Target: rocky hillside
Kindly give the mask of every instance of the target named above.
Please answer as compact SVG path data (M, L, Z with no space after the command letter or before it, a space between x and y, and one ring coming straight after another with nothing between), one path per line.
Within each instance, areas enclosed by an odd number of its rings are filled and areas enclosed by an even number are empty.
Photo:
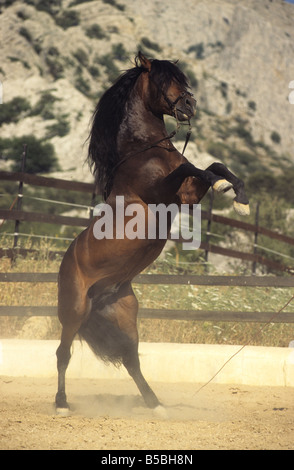
M189 77L198 102L198 115L193 126L192 144L189 149L189 156L201 166L217 158L229 164L231 168L245 175L269 166L272 172L294 164L294 106L289 103L289 84L294 77L294 6L279 0L250 0L238 2L234 0L190 0L185 2L149 0L96 0L92 1L72 0L26 0L22 1L2 0L0 19L0 79L3 85L3 104L0 110L0 134L2 145L0 165L9 169L6 146L13 143L13 139L31 135L53 145L60 169L54 176L90 181L91 176L84 162L90 120L95 104L103 92L122 71L132 66L132 61L139 48L153 58L179 59L179 64Z

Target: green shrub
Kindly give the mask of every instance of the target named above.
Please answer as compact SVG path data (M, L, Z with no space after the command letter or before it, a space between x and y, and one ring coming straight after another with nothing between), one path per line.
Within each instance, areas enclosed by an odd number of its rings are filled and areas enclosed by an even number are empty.
M98 78L96 77L100 76L100 72L98 67L94 66L90 66L88 70L90 74L91 74L93 78Z
M55 116L53 110L53 103L60 100L61 99L57 98L49 92L44 92L36 104L31 111L30 115L33 116L39 115L45 120L50 119L54 119Z
M227 99L228 88L228 84L227 83L222 81L223 82L220 82L219 88L223 98L226 99Z
M256 102L254 101L249 101L248 104L248 106L251 110L256 111Z
M75 81L75 85L76 89L87 96L90 94L91 88L87 80L80 74L79 74Z
M227 102L226 107L226 114L230 114L232 109L232 102Z
M30 104L26 98L20 97L15 97L10 102L4 103L0 105L0 126L5 123L18 122L31 108Z
M13 56L8 56L8 59L12 62L20 62L25 68L29 69L31 68L28 62L17 57Z
M150 40L146 37L143 37L141 40L142 45L157 52L161 52L161 47L156 43Z
M280 143L281 141L281 137L279 133L275 131L274 130L271 134L271 140L275 143Z
M122 11L124 11L125 7L124 5L116 3L116 1L114 0L103 0L104 3L112 5L112 6L117 8L118 9Z
M115 80L116 80L120 73L119 69L118 68L115 64L113 60L113 58L111 54L107 54L99 58L100 64L104 66L105 66L108 77L111 82Z
M7 159L13 160L12 171L20 171L21 167L21 157L24 144L27 144L27 155L25 171L29 173L44 173L58 169L57 159L55 153L53 145L50 143L46 142L42 139L38 139L33 135L26 135L21 137L9 139L0 139L0 154Z
M54 56L50 55L47 55L45 59L46 65L47 63L49 73L52 75L55 80L59 79L63 77L64 69L64 67L60 60Z
M94 24L92 25L86 29L86 34L89 38L94 39L102 39L107 37L107 36L102 29L99 24Z
M56 123L47 127L47 132L48 130L47 137L48 139L56 136L63 137L69 133L70 131L70 125L68 121L67 120L67 115L61 115L63 116L59 116Z
M2 3L1 7L2 5L4 8L7 7L11 6L11 5L17 1L18 0L2 0L4 1L0 3Z
M114 58L115 59L119 61L123 61L127 60L128 56L127 52L125 48L122 43L118 43L118 44L112 46L112 54Z
M69 7L71 7L79 4L89 2L94 0L73 0L69 5Z
M64 29L75 26L79 25L80 21L80 17L79 13L75 11L68 10L63 12L60 16L56 17L56 24Z
M245 150L241 150L235 149L233 150L232 151L232 155L234 159L238 160L239 163L246 166L246 165L250 165L252 163L256 162L257 159L256 156L251 153L250 153Z
M244 139L247 143L249 145L253 145L254 143L252 136L249 130L247 130L240 122L240 124L232 128L231 127L231 131L237 135L240 138Z
M32 43L33 40L31 34L27 28L23 27L21 27L19 31L19 34L23 36L29 43Z
M246 183L246 188L247 186L249 192L257 194L261 194L264 192L269 192L273 194L274 193L277 181L273 174L269 172L264 172L256 171L256 172L252 174L247 178Z
M53 15L57 14L60 9L62 5L62 0L38 0L37 4L35 5L37 10L46 12L47 13L51 15Z
M228 154L228 150L226 145L221 142L209 142L206 147L206 151L213 156L223 161L225 161L226 158Z
M189 66L186 62L182 61L178 64L180 68L187 77L190 85L194 90L197 90L198 86L198 81L194 73L189 67Z
M60 52L59 52L58 48L54 47L56 46L52 46L48 49L47 53L48 55L58 57L60 56Z
M79 47L73 55L77 59L79 63L85 67L87 67L88 63L88 56L86 52L82 49L80 48Z
M195 52L195 57L198 59L204 59L204 46L203 42L202 42L195 45L189 47L187 51L188 53L193 52Z
M35 51L38 55L42 52L42 47L38 40L33 43L33 47Z

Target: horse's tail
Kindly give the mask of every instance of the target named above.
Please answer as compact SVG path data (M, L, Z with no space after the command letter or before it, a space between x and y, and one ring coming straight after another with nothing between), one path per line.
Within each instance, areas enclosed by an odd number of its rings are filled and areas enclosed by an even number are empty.
M130 337L126 334L113 322L108 318L100 313L99 309L93 300L92 308L88 317L85 323L80 326L79 333L80 337L86 341L94 353L106 363L110 362L117 366L121 365L123 358L134 345Z

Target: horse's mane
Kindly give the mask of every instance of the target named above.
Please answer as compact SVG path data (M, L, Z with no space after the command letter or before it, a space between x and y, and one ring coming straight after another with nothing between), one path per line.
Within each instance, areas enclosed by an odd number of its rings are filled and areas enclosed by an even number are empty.
M111 183L113 169L120 160L117 149L117 137L120 125L124 116L125 107L131 92L137 80L145 68L139 64L138 56L135 59L135 67L128 70L121 75L111 88L104 93L97 105L93 115L92 126L89 136L89 143L87 160L94 175L96 184L102 191L107 183ZM173 79L188 88L187 78L174 63L166 60L152 60L152 66L150 74L150 78L157 84L159 92L166 89Z

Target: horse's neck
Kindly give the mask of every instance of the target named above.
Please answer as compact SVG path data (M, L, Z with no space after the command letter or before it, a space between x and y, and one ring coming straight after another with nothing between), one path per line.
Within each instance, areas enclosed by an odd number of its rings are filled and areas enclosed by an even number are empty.
M131 151L140 150L150 144L167 136L168 135L164 123L163 116L156 116L150 110L146 109L145 104L138 94L134 94L133 99L130 99L126 107L125 114L119 130L117 143L118 145L118 152L122 155Z

